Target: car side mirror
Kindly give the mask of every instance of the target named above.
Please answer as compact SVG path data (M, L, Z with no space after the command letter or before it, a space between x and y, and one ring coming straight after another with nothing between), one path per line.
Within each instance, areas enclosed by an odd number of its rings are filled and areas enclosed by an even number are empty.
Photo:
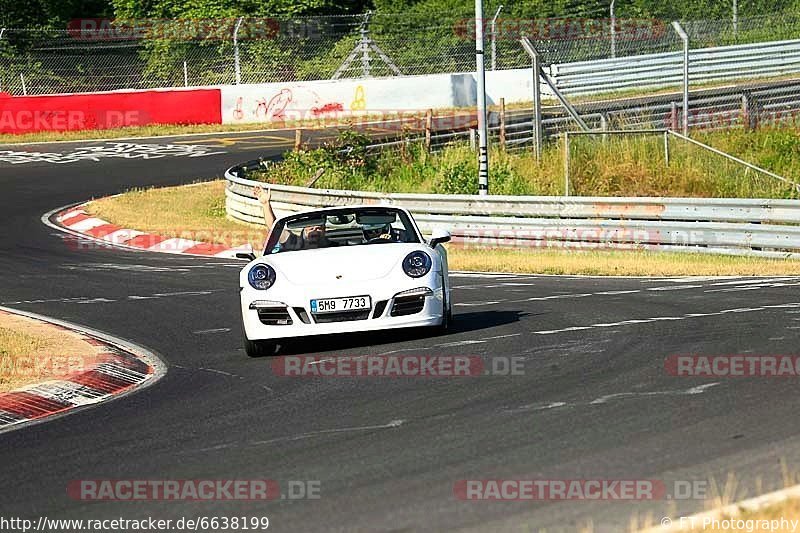
M445 243L451 241L451 234L445 230L438 229L434 230L429 241L430 247L435 248L439 244Z
M250 244L245 244L247 245L242 246L240 251L235 252L235 257L238 259L243 259L249 261L255 260L256 256L255 252Z

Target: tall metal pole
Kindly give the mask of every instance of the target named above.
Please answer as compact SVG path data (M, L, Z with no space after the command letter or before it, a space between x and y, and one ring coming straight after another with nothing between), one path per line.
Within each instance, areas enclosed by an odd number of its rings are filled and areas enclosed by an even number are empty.
M528 38L524 37L521 41L522 46L530 56L532 61L532 87L533 109L533 139L534 151L537 161L541 161L543 137L541 99L540 89L541 79L540 75L541 69L540 59L537 51Z
M1 28L0 29L0 41L3 37L3 35L6 29L5 27ZM2 90L2 78L0 78L0 92L4 92Z
M500 13L504 6L500 5L496 11L491 23L491 50L492 54L491 63L491 69L492 71L496 70L496 39L497 35L496 30L496 21Z
M611 57L614 58L616 57L616 28L615 5L615 0L611 0L610 7L610 24L611 44Z
M684 136L688 136L689 122L689 99L688 95L689 79L689 39L687 34L678 21L673 21L672 24L673 28L683 41L684 48L683 61L683 125L682 132Z
M239 17L235 26L233 37L234 55L235 84L240 84L241 80L240 59L238 41L238 33L244 17Z
M361 59L362 67L362 78L369 78L371 74L370 71L370 64L371 60L370 53L370 42L368 26L371 13L369 10L365 15L360 29L361 41L361 49L362 55Z
M738 36L738 4L737 0L733 0L733 4L732 8L733 12L732 16L734 39L736 40Z
M483 6L482 0L475 0L476 48L477 94L477 103L479 146L478 150L479 164L479 195L488 195L488 175L489 171L488 152L488 134L486 108L484 49Z

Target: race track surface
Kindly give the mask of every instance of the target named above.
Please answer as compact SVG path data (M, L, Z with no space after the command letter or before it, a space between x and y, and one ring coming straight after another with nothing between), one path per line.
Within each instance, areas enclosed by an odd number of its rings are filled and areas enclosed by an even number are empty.
M242 349L239 328L237 262L127 251L74 249L39 218L54 208L138 186L170 185L219 176L232 164L282 151L281 140L220 143L210 140L235 134L191 138L187 143L211 146L216 153L195 157L173 154L154 159L113 156L88 157L85 143L0 148L25 153L85 154L73 161L20 154L14 164L0 161L0 193L5 229L0 236L0 304L82 324L128 339L157 353L169 367L165 378L137 394L43 424L0 435L4 485L0 498L0 517L174 519L204 516L269 516L271 531L312 531L573 530L592 522L595 532L625 530L632 516L677 516L706 508L708 498L666 498L654 501L462 501L454 497L454 484L463 479L662 479L671 494L674 481L725 480L731 471L753 497L757 477L763 490L783 487L779 460L796 466L799 455L797 378L687 378L668 375L663 360L674 354L795 354L800 326L800 279L616 279L534 276L454 275L455 327L440 338L419 332L327 338L288 347L288 354L337 355L478 355L490 369L493 361L512 357L524 363L522 374L449 378L290 378L275 376L270 359L249 359ZM320 499L264 502L97 502L72 500L66 493L68 482L81 479L262 479L319 481ZM136 143L152 147L167 141L150 139Z

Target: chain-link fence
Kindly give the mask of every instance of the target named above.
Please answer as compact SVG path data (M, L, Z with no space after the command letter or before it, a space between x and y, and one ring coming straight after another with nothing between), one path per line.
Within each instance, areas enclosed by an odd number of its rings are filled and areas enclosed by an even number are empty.
M91 19L73 21L66 29L0 29L0 90L16 95L222 84L292 81L474 71L474 20L455 16L408 14L366 14L324 17L114 21ZM487 68L506 69L529 67L531 61L519 45L519 39L527 35L540 51L545 65L680 51L681 41L666 21L654 19L593 19L571 18L523 19L498 17L495 21L486 19ZM732 20L684 21L693 48L796 39L800 38L800 15L782 14Z

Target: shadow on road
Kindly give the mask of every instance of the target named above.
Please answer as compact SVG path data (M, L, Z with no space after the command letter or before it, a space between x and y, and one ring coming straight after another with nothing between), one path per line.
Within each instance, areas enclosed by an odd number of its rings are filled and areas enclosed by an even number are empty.
M427 340L432 344L437 344L440 338L444 342L461 340L461 334L476 332L517 322L523 317L531 315L526 312L507 310L494 310L479 312L455 313L450 329L444 334L438 334L431 328L414 328L387 330L375 332L354 333L318 336L295 339L279 347L276 355L312 354L337 350L342 350L421 340Z

